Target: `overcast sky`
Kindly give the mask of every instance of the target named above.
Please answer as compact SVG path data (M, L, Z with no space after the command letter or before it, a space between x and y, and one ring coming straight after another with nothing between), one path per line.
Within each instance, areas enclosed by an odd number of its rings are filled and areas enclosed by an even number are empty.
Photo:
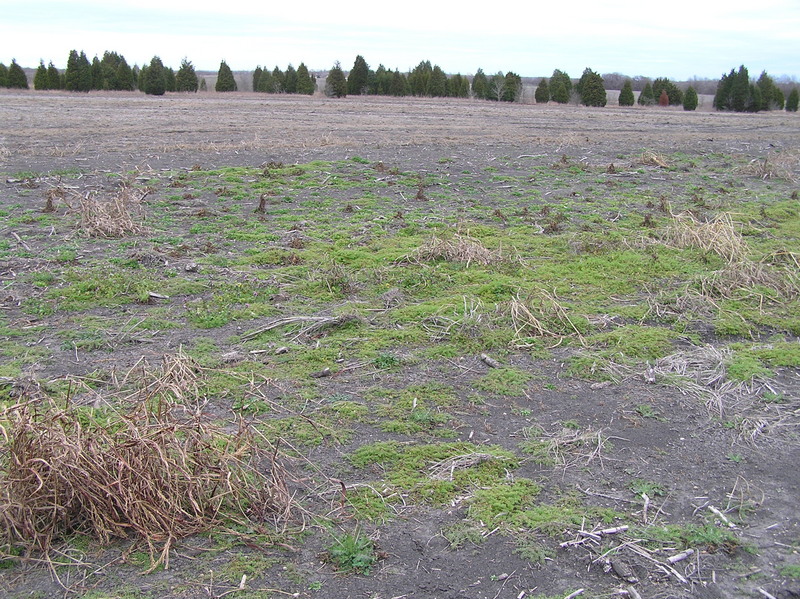
M522 76L549 75L556 67L577 78L586 66L600 73L614 72L684 80L695 76L715 79L743 63L755 78L764 69L774 76L800 77L800 0L560 0L513 2L443 2L419 0L380 2L361 0L250 1L156 0L0 0L0 61L8 65L13 57L23 67L36 67L41 59L64 69L70 49L84 50L90 60L108 49L123 55L130 65L147 63L155 54L176 70L185 56L199 70L217 70L222 59L234 70L305 64L311 70L325 70L339 60L346 71L360 53L374 70L380 64L406 71L427 59L449 73L473 74L479 67L488 73L513 71Z

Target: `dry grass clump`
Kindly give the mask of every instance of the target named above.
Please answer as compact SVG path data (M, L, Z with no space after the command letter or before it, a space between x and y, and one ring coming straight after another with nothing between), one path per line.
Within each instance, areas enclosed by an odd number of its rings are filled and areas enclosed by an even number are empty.
M520 348L531 346L524 339L544 337L555 340L554 346L558 345L567 337L577 337L581 345L585 346L585 340L563 306L554 296L542 291L537 296L533 296L523 299L518 295L511 299L508 305L515 333L514 338L515 345Z
M140 223L143 218L142 201L146 196L148 192L137 191L128 186L124 186L109 198L100 199L95 192L90 192L80 199L80 230L89 237L118 238L128 235L142 233L145 229Z
M681 248L698 248L718 255L729 263L740 262L744 260L748 251L747 245L728 214L721 214L712 220L707 222L698 221L691 213L682 213L674 216L672 222L661 234L661 238L664 243L671 246Z
M484 266L501 262L503 259L502 250L491 250L487 248L478 240L462 234L454 234L452 238L432 237L418 248L414 253L406 257L407 261L422 262L430 262L438 260L444 260L452 262L464 263L468 266L472 264L479 264Z
M272 520L275 526L291 517L292 501L286 482L286 473L276 458L276 450L256 444L252 429L240 422L237 430L231 434L205 420L199 410L191 412L165 401L154 411L146 400L138 401L128 412L106 419L95 418L83 408L60 408L50 401L28 400L0 412L0 431L4 440L0 453L0 554L11 548L48 555L58 540L78 532L105 544L116 538L132 536L147 543L153 568L168 564L169 549L175 540L229 522Z
M668 168L669 166L665 158L662 154L651 151L643 151L636 159L634 163L647 166L655 166L663 168Z
M763 180L775 178L779 178L792 182L796 182L800 171L800 151L795 150L789 151L772 152L763 159L759 158L751 160L748 165L739 169L743 174L757 177Z
M700 290L703 295L713 297L732 298L736 292L743 289L750 290L761 288L770 290L780 298L792 299L800 294L800 278L795 269L778 267L748 260L743 260L739 262L729 264L724 268L710 274L699 281Z

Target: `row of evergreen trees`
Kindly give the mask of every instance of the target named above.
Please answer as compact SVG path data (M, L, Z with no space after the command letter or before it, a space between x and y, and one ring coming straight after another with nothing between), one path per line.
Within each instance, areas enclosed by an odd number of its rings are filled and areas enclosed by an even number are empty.
M329 72L324 92L329 96L364 95L447 97L472 97L489 100L515 102L522 98L522 78L514 72L497 73L488 77L479 67L472 79L458 74L448 77L439 66L424 60L407 74L386 69L382 64L374 71L360 54L346 77L338 61ZM177 73L164 65L158 55L141 68L129 66L122 55L107 51L100 60L96 55L90 63L85 53L72 50L69 55L66 71L60 72L51 61L47 67L42 60L34 76L34 88L38 90L59 89L71 91L112 90L131 91L137 89L152 95L162 95L166 92L194 92L205 89L205 81L198 78L192 63L184 59ZM745 112L776 110L798 111L798 88L793 88L787 99L765 70L755 82L750 80L747 68L743 65L720 78L713 103L715 109ZM557 102L562 103L579 102L587 106L606 106L607 100L603 77L587 67L575 85L567 73L556 68L550 78L541 78L534 95L537 103ZM284 72L277 65L272 71L258 66L253 74L253 90L258 92L312 94L316 91L316 78L303 63L296 69L290 64ZM682 105L685 110L695 110L698 104L697 92L691 85L685 92L667 78L658 78L645 84L636 101L640 105ZM9 68L0 62L0 87L28 89L27 75L13 59ZM230 68L224 60L220 64L215 91L237 91L237 84ZM623 84L619 97L619 106L631 106L635 103L632 81L629 77Z
M297 70L290 64L284 72L277 66L271 71L258 65L253 74L252 82L254 91L268 93L282 93L312 95L316 90L316 78L309 71L305 64L301 62Z

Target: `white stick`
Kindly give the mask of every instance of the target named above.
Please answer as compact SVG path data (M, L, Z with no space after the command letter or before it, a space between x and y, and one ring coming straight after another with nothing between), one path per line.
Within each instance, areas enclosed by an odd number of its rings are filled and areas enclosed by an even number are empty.
M694 549L690 548L675 555L671 556L667 558L667 563L674 564L687 558L694 553Z
M767 599L775 599L777 598L763 589L762 588L758 588L757 591L764 595Z
M582 588L566 596L564 599L573 599L578 596L584 593L585 589Z
M729 520L720 510L710 504L707 508L711 511L725 523L728 527L732 528L736 528L736 525Z

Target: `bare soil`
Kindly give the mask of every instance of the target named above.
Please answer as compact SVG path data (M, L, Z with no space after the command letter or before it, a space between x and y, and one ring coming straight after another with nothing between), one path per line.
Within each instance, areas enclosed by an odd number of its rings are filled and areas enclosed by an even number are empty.
M548 542L553 552L539 565L521 556L508 536L487 533L483 542L453 550L441 530L466 518L466 502L454 500L450 506L399 505L391 522L367 529L382 554L370 575L341 575L323 557L327 536L311 533L290 548L250 547L244 552L275 559L275 566L253 575L240 592L231 581L215 583L211 570L221 571L231 558L224 552L206 556L207 539L188 539L176 548L169 570L141 576L141 567L121 561L122 548L94 549L80 575L63 573L61 584L34 562L0 570L0 595L7 597L51 597L91 591L93 597L237 597L281 596L347 598L481 598L564 597L582 588L586 597L634 596L649 597L800 597L800 579L785 574L787 566L800 567L800 445L796 429L750 442L705 406L674 387L649 384L640 371L609 385L568 377L558 350L549 359L538 359L522 351L511 351L502 362L533 375L521 397L487 393L483 406L459 412L458 439L517 449L527 427L536 424L550 432L571 421L607 436L613 448L554 470L527 460L512 475L542 481L546 488L570 489L592 506L616 508L633 525L647 519L642 500L628 489L632 478L660 482L667 491L648 507L664 522L691 522L714 507L729 514L734 507L747 510L736 530L745 547L702 551L668 569L635 552L620 553L623 565L599 558L596 548L575 530ZM704 159L717 155L762 159L772 151L800 149L800 117L784 113L752 114L688 113L677 109L515 105L463 100L348 98L339 100L239 94L170 95L158 99L135 94L0 93L0 161L2 206L27 202L42 206L42 194L24 192L18 181L33 174L82 173L87 181L110 174L262 165L271 161L292 164L357 157L415 172L437 171L486 173L486 188L494 187L485 168L526 156L568 157L593 166L618 163L646 150L669 155L679 152ZM318 380L321 395L361 397L372 387L401 388L413 382L440 382L452 387L465 407L479 390L474 383L490 369L477 354L415 362L366 376L358 369ZM328 477L356 486L364 475L342 458L363 444L394 437L364 423L346 444L328 443L306 450L305 458ZM194 330L173 331L144 346L128 345L101 357L104 368L122 372L143 356L151 360L192 340ZM52 341L51 358L30 372L35 378L49 379L92 372L98 362L81 360ZM800 410L800 379L796 368L779 371L789 410ZM42 252L47 233L0 225L3 238L15 245L15 233ZM2 308L13 325L29 317L19 312L20 297L7 294ZM338 496L330 489L317 487L315 501L336 513ZM22 263L11 257L0 262L3 285L18 275ZM235 326L202 332L226 346ZM53 318L45 335L50 339L69 321ZM641 405L651 406L654 418L642 413ZM631 580L619 576L627 565Z

